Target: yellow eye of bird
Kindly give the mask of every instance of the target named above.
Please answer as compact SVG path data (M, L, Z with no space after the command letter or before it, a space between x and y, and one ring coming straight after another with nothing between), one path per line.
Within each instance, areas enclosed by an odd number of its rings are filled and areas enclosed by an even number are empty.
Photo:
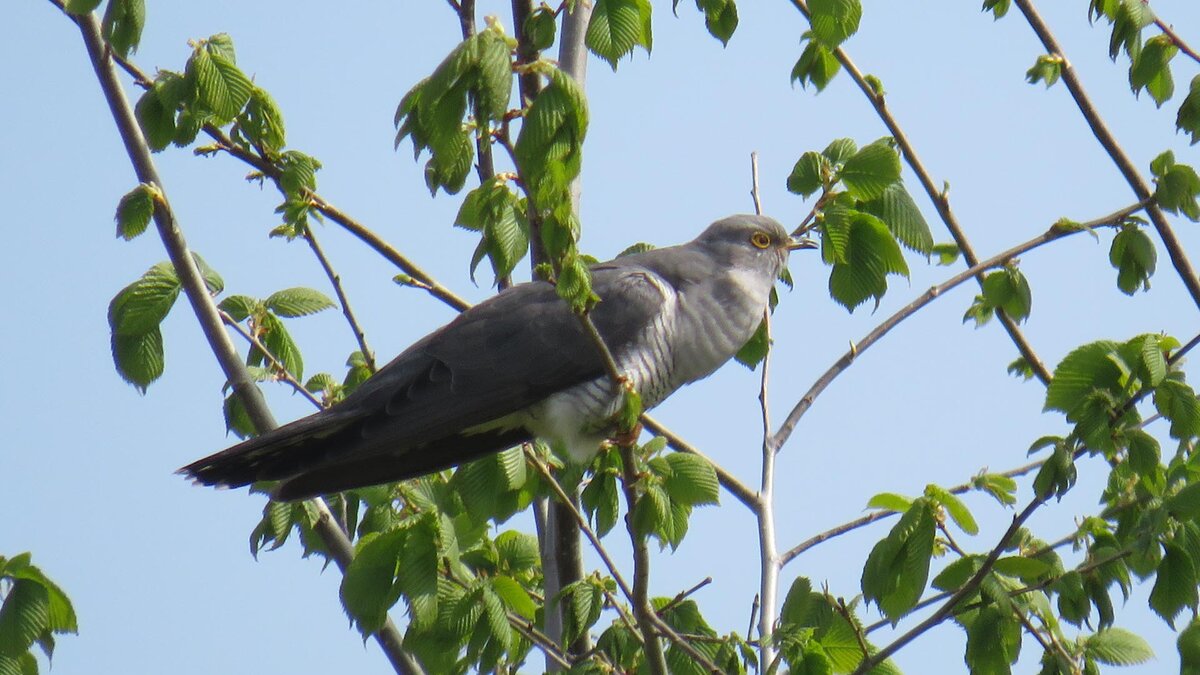
M765 249L769 247L771 243L771 237L765 233L760 231L755 233L750 237L750 242L756 247L760 249Z

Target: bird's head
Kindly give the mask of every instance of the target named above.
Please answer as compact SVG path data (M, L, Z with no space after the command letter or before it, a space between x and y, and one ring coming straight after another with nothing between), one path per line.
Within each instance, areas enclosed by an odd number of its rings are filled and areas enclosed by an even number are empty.
M786 264L790 251L803 248L814 248L815 244L811 240L793 238L779 222L770 217L757 215L734 215L714 222L695 241L704 246L714 258L724 264L759 271L774 281Z

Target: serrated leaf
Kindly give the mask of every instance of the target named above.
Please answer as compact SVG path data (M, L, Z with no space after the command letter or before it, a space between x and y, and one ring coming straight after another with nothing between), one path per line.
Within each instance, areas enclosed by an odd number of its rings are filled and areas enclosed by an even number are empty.
M509 609L521 616L531 620L535 618L537 608L530 594L515 580L507 576L497 576L491 579L492 588Z
M148 270L143 276L120 291L109 304L108 319L110 327L114 334L126 336L136 336L157 328L172 307L180 291L180 282L171 264L164 262L156 265Z
M1132 55L1129 77L1131 88L1136 95L1143 89L1149 92L1158 108L1173 95L1174 89L1169 63L1178 52L1178 48L1168 35L1158 35L1147 40L1143 46Z
M16 579L11 585L0 609L0 656L16 658L29 649L37 638L49 629L50 621L50 608L48 592L42 584L28 579Z
M1120 628L1109 628L1089 636L1084 643L1084 654L1096 660L1109 665L1126 666L1138 665L1154 659L1154 653L1149 644L1140 636Z
M671 474L664 479L663 485L673 501L691 506L707 504L717 504L719 500L719 484L715 470L707 460L697 455L686 453L672 453L664 457L672 470Z
M145 333L134 335L121 335L113 332L111 342L111 349L118 374L144 394L149 384L161 376L165 367L162 337L159 328L155 327Z
M937 257L937 261L939 265L946 266L950 265L957 261L961 254L959 247L955 244L949 243L944 244L936 244L931 248L931 252Z
M1016 661L1020 649L1021 639L1021 626L1010 612L993 605L987 605L980 609L975 618L967 629L967 644L964 658L972 673L995 675L1010 673L1010 664Z
M1190 143L1193 145L1200 141L1200 74L1191 80L1188 94L1182 102L1176 117L1176 129L1190 134Z
M1200 221L1200 207L1197 203L1197 197L1200 193L1200 178L1192 167L1182 164L1174 164L1157 179L1155 198L1161 207L1172 213L1181 213L1193 221Z
M813 36L828 48L834 48L838 46L857 31L862 14L862 8L859 0L809 0L810 20Z
M533 11L526 20L522 29L526 38L534 49L539 51L544 50L553 45L556 36L557 26L555 13L547 7L541 7Z
M116 53L123 57L127 57L136 50L139 45L145 22L145 11L144 0L110 0L102 21L102 35Z
M852 195L861 200L868 201L882 197L887 188L899 180L901 167L899 156L894 148L890 137L885 137L863 147L844 162L837 176L844 183Z
M706 28L711 35L721 41L723 45L727 45L739 23L738 13L735 0L697 0L697 7L704 12Z
M798 194L806 198L819 190L823 187L824 175L829 168L829 160L812 151L804 153L796 163L787 179L787 189L794 194Z
M243 109L249 100L254 86L250 80L230 59L219 42L213 46L213 36L210 41L197 46L187 64L188 77L195 81L198 102L222 124L229 122Z
M1169 433L1172 437L1180 440L1192 438L1200 433L1200 403L1191 387L1179 380L1169 379L1161 383L1154 393L1154 403L1158 413L1170 421Z
M1200 483L1191 483L1180 490L1166 500L1165 505L1169 513L1179 520L1194 520L1200 517Z
M896 240L883 222L871 214L855 212L849 217L844 263L834 263L829 280L829 287L832 298L852 311L869 298L875 298L876 305L887 289L887 276L893 273L908 277L908 269ZM833 232L827 219L825 229L832 238Z
M1086 403L1087 394L1094 389L1119 389L1122 376L1121 370L1111 358L1119 345L1111 341L1098 341L1078 347L1067 355L1054 370L1054 376L1047 388L1044 410L1058 410L1067 414L1068 420L1075 421Z
M1174 543L1163 544L1164 554L1157 570L1156 580L1149 597L1150 607L1174 628L1174 620L1185 607L1195 609L1197 604L1197 581L1195 563L1187 551Z
M928 225L916 204L901 182L896 182L886 188L879 197L864 202L859 206L862 211L873 214L881 219L904 246L913 251L923 254L930 254L934 248L934 241Z
M1155 271L1157 256L1155 246L1148 236L1140 228L1134 227L1124 228L1115 236L1111 245L1109 257L1111 265L1118 270L1118 288L1127 295L1133 295L1139 288L1149 290L1149 279Z
M955 524L965 533L969 535L974 535L978 533L978 526L970 511L962 501L955 495L937 485L931 485L926 488L926 494L938 502L946 511Z
M293 377L302 381L304 367L302 355L298 346L287 330L282 321L272 314L267 313L262 315L260 319L260 327L263 332L261 339L262 343Z
M819 91L823 90L837 73L841 66L829 48L818 41L811 38L811 34L806 33L807 43L801 55L792 69L790 78L793 84L797 82L804 86L810 83Z
M132 240L144 232L148 226L154 211L156 189L152 186L147 184L140 184L121 198L116 211L115 219L117 223L117 235L127 241Z
M895 620L907 612L919 601L926 584L933 548L936 526L929 502L923 498L915 501L883 540L877 543L869 555L862 576L862 589L865 598L877 604L882 612L890 619Z
M264 305L278 316L291 318L310 315L337 306L330 298L322 293L313 289L304 287L296 287L277 291L264 300Z
M595 0L585 36L585 44L589 50L607 62L615 72L618 59L631 53L636 46L642 46L648 53L652 46L651 23L651 7L648 0Z
M437 535L430 515L422 518L409 530L403 546L400 550L396 576L397 587L408 601L412 623L419 627L430 627L438 616L438 560Z

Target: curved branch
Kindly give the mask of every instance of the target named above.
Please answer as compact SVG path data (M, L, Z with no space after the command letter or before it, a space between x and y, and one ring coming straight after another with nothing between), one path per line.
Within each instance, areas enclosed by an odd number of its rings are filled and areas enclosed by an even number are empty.
M867 349L897 325L920 309L951 289L991 268L1003 265L1015 257L1053 241L1093 228L1117 225L1134 212L1144 208L1147 202L1143 201L1120 210L1102 218L1077 225L1069 229L1053 226L1042 234L972 266L943 283L933 287L888 318L865 336L846 353L817 380L795 405L773 438L774 446L779 450L790 436L800 419L812 405L816 398L833 380L850 366L859 354Z

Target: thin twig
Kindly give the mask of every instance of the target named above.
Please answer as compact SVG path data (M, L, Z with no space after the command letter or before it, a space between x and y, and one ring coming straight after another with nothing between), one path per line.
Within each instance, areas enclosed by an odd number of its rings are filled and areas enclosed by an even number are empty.
M1161 19L1156 17L1154 23L1171 41L1180 51L1198 63L1200 63L1200 54L1186 43L1171 26Z
M1132 160L1123 150L1087 95L1077 74L1058 42L1030 0L1014 0L1017 6L1049 54L1061 58L1061 78L1093 134L1112 160L1138 199L1142 201L1152 200L1154 192L1142 177ZM1160 237L1173 265L1196 305L1200 307L1200 281L1181 243L1157 202L1151 201L1147 207L1147 212Z
M316 237L311 227L305 227L303 235L327 276L334 290L343 314L347 321L354 335L369 370L373 373L376 369L376 364L374 352L367 344L365 334L352 309L347 295L344 290L340 275L336 272Z
M313 394L289 372L284 364L252 333L235 320L226 312L218 308L219 315L223 323L239 333L250 345L261 353L271 366L275 373L276 378L288 384L297 392L304 396L319 409L324 407L321 401Z
M1080 232L1102 227L1115 226L1125 221L1133 213L1146 207L1144 201L1116 211L1104 217L1069 228L1053 226L1043 233L966 269L943 283L933 287L878 325L857 343L821 376L817 380L795 405L775 435L773 441L776 448L780 449L790 436L796 425L822 391L854 362L857 357L900 323L923 307L955 287L987 270L1004 264L1016 257L1048 243Z
M968 267L975 267L979 261L964 231L951 209L947 192L939 189L898 122L887 107L883 92L875 89L842 48L838 47L833 52L835 57L844 68L875 109L879 117L897 143L906 162L917 177L962 254ZM1039 380L1044 384L1049 384L1050 373L1015 322L1001 310L997 310L996 315L1020 353L1024 357ZM805 0L791 0L792 4L808 19L812 17ZM982 286L982 275L976 278Z
M752 602L749 621L746 633L747 639L751 639L756 621L757 615L760 605L760 599L757 593L755 595Z
M680 592L665 605L656 611L660 616L666 612L674 608L684 601L684 600L704 587L712 583L713 579L710 575L693 586L685 590Z
M821 543L878 521L899 515L896 511L876 511L815 535L807 539L786 552L781 557L781 565L786 565L801 554ZM1043 461L1036 461L999 474L1012 478L1019 477L1042 467ZM953 494L961 494L977 488L972 481L951 488L947 491Z
M760 487L758 495L759 508L756 515L760 552L760 586L758 595L760 599L759 631L761 638L759 649L759 659L761 663L770 663L774 657L774 644L770 638L774 627L778 589L778 576L781 568L776 540L773 497L776 451L772 438L768 394L771 349L770 311L766 310L763 315L763 323L766 334L767 349L762 358L759 399L762 423L761 452L762 459Z
M758 157L757 152L751 152L750 156L751 164L751 173L752 183L750 195L753 202L756 215L763 215L763 208L760 195Z
M257 430L262 434L276 427L274 418L224 329L215 304L206 287L171 209L147 143L117 78L110 55L101 35L99 23L93 13L80 16L68 15L79 27L92 65L136 174L139 181L156 186L162 196L156 200L153 217L157 229L203 332L227 379L241 399ZM318 515L314 528L337 565L343 572L354 557L353 545L338 524L323 499L313 499ZM420 664L403 648L401 635L389 618L374 636L397 673L423 673ZM62 3L51 0L52 4L65 12Z

